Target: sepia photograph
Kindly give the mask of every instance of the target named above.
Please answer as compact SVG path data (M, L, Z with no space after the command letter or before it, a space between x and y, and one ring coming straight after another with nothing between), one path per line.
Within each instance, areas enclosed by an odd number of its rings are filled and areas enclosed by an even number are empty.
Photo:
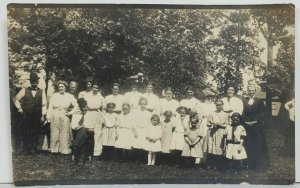
M295 183L295 6L291 4L257 5L207 5L105 4L7 4L10 109L13 174L13 181L15 186L42 185L116 184L269 184L289 185Z

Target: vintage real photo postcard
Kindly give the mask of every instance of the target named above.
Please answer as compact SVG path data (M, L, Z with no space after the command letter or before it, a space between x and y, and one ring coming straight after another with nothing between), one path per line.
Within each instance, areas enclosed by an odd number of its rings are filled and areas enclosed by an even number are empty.
M237 6L164 5L68 4L7 4L10 102L14 185L95 184L134 184L138 183L207 184L223 183L244 184L294 184L295 178L295 6L290 4Z

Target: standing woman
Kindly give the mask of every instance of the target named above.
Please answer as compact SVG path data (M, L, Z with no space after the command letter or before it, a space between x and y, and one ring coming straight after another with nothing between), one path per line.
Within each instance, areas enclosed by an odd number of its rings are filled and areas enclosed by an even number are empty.
M177 114L176 111L179 106L180 108L180 104L177 100L173 99L173 89L170 87L168 87L164 90L165 94L165 98L160 100L160 110L161 116L165 111L170 110L174 116L175 115Z
M248 157L248 168L255 170L266 170L269 166L269 154L265 134L264 130L265 128L265 106L263 101L255 96L256 88L254 85L247 85L247 95L243 99L244 107L244 111L242 115L244 122L244 126L247 133L247 136L245 140L245 147Z
M146 87L145 92L146 93L142 94L142 98L145 98L147 100L148 104L146 108L148 111L153 113L157 114L161 113L159 111L159 99L153 92L153 87L152 83L148 83Z
M99 84L95 82L91 84L91 92L85 93L84 98L87 102L87 111L85 117L85 126L90 129L94 131L94 150L93 155L96 156L100 156L102 152L102 137L103 119L102 112L99 110L103 108L104 98L100 93L99 90Z
M114 103L116 104L115 111L118 114L120 114L122 110L122 106L125 101L125 100L124 96L119 94L120 87L118 83L114 83L112 89L112 95L110 95L106 96L104 102L105 102L104 106L105 106L109 103Z
M130 109L135 110L139 108L139 99L140 99L142 94L138 91L138 88L136 84L134 82L131 86L131 91L126 93L125 96L126 103L130 104Z
M237 88L232 84L230 84L225 87L226 96L220 100L224 101L223 102L223 111L229 114L230 115L234 113L235 112L239 112L237 113L242 114L243 112L243 103L241 99L237 97L236 98Z
M180 105L185 107L189 109L189 111L195 111L197 109L197 105L200 101L194 97L194 91L192 87L190 85L186 90L186 98L181 100L180 103Z
M69 154L71 153L71 149L69 147L71 143L71 139L72 137L71 133L70 120L70 116L78 109L78 105L73 95L66 93L66 89L68 85L66 81L58 81L58 92L53 94L50 100L49 107L47 114L47 118L50 123L51 121L50 129L51 133L50 148L52 153L56 153ZM73 106L72 110L68 111L69 106Z
M90 79L86 81L86 90L80 92L78 96L78 98L84 98L86 94L90 93L92 89L92 82L93 84L92 79L91 81Z

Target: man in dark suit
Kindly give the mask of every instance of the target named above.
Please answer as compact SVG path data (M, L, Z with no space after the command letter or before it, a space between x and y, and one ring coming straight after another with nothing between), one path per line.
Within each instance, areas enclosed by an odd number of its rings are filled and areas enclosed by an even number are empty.
M245 127L247 135L245 142L245 148L247 153L248 159L248 168L255 170L266 170L269 166L269 153L266 141L265 132L264 133L265 125L265 106L264 102L260 99L254 96L257 88L253 85L248 85L247 90L247 95L243 97L243 101L244 109L242 116L245 123L244 127Z
M15 98L15 105L18 111L22 118L23 147L25 153L35 155L36 153L37 147L41 122L45 121L45 116L47 107L46 106L47 102L46 99L45 92L37 87L39 78L36 73L30 73L30 83L32 85L28 88L24 88L19 91Z

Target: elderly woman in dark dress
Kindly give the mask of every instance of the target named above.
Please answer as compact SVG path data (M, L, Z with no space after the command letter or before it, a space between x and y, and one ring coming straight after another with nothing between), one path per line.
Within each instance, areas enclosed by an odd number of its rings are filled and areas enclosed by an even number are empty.
M243 99L244 110L242 116L245 122L244 126L247 132L247 136L245 142L245 147L248 157L248 168L255 170L266 170L269 166L269 154L264 131L265 119L265 107L264 102L260 99L254 96L256 91L255 85L248 85L247 90L247 96L244 96Z

